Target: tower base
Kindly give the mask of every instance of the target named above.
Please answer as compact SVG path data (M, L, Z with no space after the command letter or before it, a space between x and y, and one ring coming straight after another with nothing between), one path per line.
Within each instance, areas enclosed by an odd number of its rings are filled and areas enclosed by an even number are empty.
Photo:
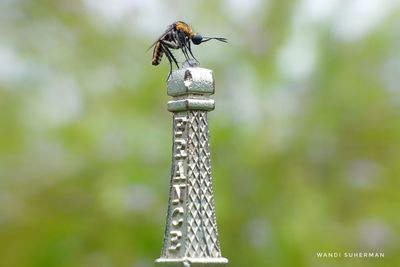
M187 257L183 258L177 259L160 258L155 261L155 263L156 267L218 267L225 266L228 262L229 261L225 258L192 258Z

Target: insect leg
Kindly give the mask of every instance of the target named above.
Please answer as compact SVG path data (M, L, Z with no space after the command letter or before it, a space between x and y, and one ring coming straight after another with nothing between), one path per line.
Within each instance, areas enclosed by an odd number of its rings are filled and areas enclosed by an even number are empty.
M174 49L178 49L180 48L179 45L171 41L162 40L159 42L161 42L169 48Z
M179 30L181 31L179 31L175 33L176 35L175 37L178 41L178 43L187 61L189 61L190 58L187 51L187 44L189 41L186 35L183 31Z
M171 58L179 69L179 66L176 59L172 53L169 48L173 48L176 46L171 46L172 43L171 42L167 42L167 41L162 40L159 42L161 42L163 49L166 55L168 55L168 56L170 60Z
M172 64L172 60L170 55L167 51L168 48L164 47L163 48L166 56L169 61L170 69L169 74L167 78L167 81L170 76L172 72L172 67L173 69Z
M192 52L191 47L190 41L186 42L188 43L188 46L187 47L190 54L197 63L199 63L199 62L195 56L194 56Z
M170 50L171 49L178 49L180 48L179 44L179 40L176 39L175 36L171 35L174 33L172 33L166 37L169 37L160 41L163 45L166 54L168 53L170 60L171 58L179 69L179 66L176 59Z
M171 75L173 66L172 65L172 60L176 65L178 69L179 67L179 66L176 59L175 58L170 50L166 45L162 44L163 50L165 54L169 61L170 67L169 76L168 74L167 81L170 76Z

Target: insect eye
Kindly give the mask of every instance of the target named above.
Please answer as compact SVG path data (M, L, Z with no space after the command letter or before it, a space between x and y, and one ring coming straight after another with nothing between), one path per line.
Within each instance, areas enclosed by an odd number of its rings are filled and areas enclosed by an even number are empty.
M197 34L192 37L192 42L197 45L201 43L203 38L200 34Z

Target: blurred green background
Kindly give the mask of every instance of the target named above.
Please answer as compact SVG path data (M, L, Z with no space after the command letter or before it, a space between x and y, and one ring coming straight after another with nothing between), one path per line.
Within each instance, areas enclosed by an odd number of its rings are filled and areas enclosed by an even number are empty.
M150 64L152 52L145 50L172 22L183 19L204 35L227 37L230 44L211 42L193 48L203 67L213 69L216 81L216 108L209 116L215 200L222 252L232 267L263 266L325 267L338 266L398 266L400 259L400 2L395 0L300 0L296 1L228 0L223 1L95 0L0 0L0 266L9 267L105 267L112 266L145 267L152 266L161 249L166 214L171 156L171 115L166 109L167 96L165 82L169 68L166 59L157 68ZM385 258L323 259L315 257L317 252L360 252L385 252Z

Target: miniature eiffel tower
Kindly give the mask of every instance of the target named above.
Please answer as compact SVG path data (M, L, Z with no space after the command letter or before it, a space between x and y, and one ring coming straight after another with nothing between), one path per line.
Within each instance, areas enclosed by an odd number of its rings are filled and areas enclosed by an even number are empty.
M214 81L212 71L207 69L195 67L186 67L173 72L167 81L167 93L174 98L168 102L168 110L173 112L173 136L172 163L169 198L166 226L161 256L155 263L159 267L166 266L173 267L177 266L186 267L208 267L225 266L229 260L222 257L219 243L213 195L208 134L208 123L207 112L213 110L215 105L213 100L208 97L214 93Z

